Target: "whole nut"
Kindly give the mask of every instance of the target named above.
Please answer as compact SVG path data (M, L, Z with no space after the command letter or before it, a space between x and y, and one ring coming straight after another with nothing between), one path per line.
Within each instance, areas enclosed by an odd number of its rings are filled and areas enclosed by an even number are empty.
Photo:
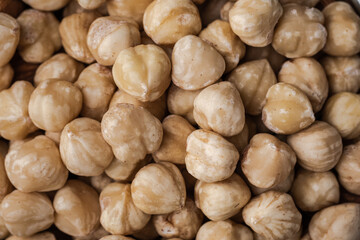
M91 10L99 8L102 4L106 2L106 0L90 0L92 1L86 0L77 0L77 1L82 8L86 9Z
M318 0L279 0L282 5L284 5L290 3L295 3L304 5L309 7L313 7L320 1Z
M102 175L90 177L90 183L93 188L99 193L108 185L114 181L104 173Z
M244 59L246 63L247 62L250 61L263 59L267 59L275 73L277 73L280 69L282 65L286 60L286 58L282 55L275 51L271 45L267 45L266 47L254 47L248 46L246 50L246 54Z
M49 232L42 232L44 233L39 233L31 236L29 237L23 237L11 236L5 239L8 240L56 240L55 235L53 233Z
M3 65L5 66L0 67L0 91L1 91L8 88L10 86L14 76L14 71L10 64Z
M69 4L63 9L63 17L66 17L76 13L89 12L94 12L96 11L100 13L99 9L95 10L89 10L85 9L79 5L78 1L76 0L70 0ZM83 239L86 240L88 239Z
M52 11L60 9L64 7L70 0L23 0L23 2L24 2L32 7L32 8L43 11Z
M20 38L20 26L18 22L14 18L7 14L2 12L0 12L0 28L1 26L0 35L0 48L2 49L0 53L0 65L1 67L7 64L12 58L15 52L19 42Z
M105 236L108 236L109 234L108 232L104 230L104 228L100 225L99 227L89 234L85 236L79 237L74 237L71 239L76 240L97 240Z
M196 239L197 240L216 240L220 239L225 240L253 240L253 234L251 230L247 227L241 224L237 224L230 220L227 220L223 221L209 221L202 225L197 234Z

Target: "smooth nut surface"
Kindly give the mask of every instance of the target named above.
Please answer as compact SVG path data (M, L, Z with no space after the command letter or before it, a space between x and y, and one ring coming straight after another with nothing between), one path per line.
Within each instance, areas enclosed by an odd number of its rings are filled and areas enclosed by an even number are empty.
M0 202L2 201L4 197L10 193L13 189L13 187L7 175L5 168L4 160L5 160L3 156L0 156ZM0 237L2 237L3 236L6 229L7 228L1 227L1 225L5 225L3 224L1 224L1 209L0 209Z
M20 26L18 22L11 16L5 13L1 12L0 15L0 28L1 26L0 33L0 47L2 50L0 53L0 66L3 66L7 64L12 58L15 52L19 42L20 38Z
M32 8L43 11L52 11L57 10L64 7L70 0L23 0L23 2L24 2L32 7Z
M13 79L14 73L14 71L10 64L3 65L5 66L0 67L0 91L1 91L8 88L10 86Z
M247 227L241 224L237 224L230 220L227 220L223 221L209 221L202 225L197 234L196 239L197 240L215 240L219 239L226 240L253 240L253 234L251 230Z
M268 188L260 188L255 186L251 184L249 184L250 189L251 187L251 191L254 195L258 195L260 194L271 190L279 192L283 192L285 193L289 192L293 184L294 179L295 175L295 170L293 169L290 173L288 177L283 181L272 187Z
M77 0L77 1L81 7L85 9L92 10L98 8L104 3L107 1L105 0Z

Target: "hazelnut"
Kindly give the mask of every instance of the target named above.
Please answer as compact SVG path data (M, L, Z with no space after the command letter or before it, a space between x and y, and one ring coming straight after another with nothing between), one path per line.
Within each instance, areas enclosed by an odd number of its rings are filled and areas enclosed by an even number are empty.
M15 190L4 198L1 204L1 210L2 216L6 226L10 233L16 236L21 237L28 237L39 232L44 230L48 228L53 224L54 220L54 210L51 202L47 195L40 193L32 192L34 193L25 193Z
M228 22L229 22L229 13L232 7L234 6L235 2L231 1L227 1L222 7L220 11L220 16L221 20Z
M40 83L31 95L29 103L29 115L34 124L41 129L54 132L61 131L67 123L77 117L81 110L83 100L81 92L78 88L68 81L56 80L47 80Z
M34 91L34 87L29 82L23 81L17 81L8 89L4 90L0 92L0 133L3 138L10 140L17 140L25 138L28 134L37 130L37 128L29 117L28 106L32 92Z
M58 10L62 8L67 5L70 0L23 0L23 2L24 2L33 8L38 10L45 11L53 11Z
M256 60L265 59L267 59L269 63L276 74L280 70L282 66L282 65L286 60L286 58L275 51L271 45L267 45L266 47L255 47L247 46L246 53L245 57L244 58L245 62Z
M0 91L1 91L8 88L10 86L13 79L14 73L14 71L10 64L3 65L5 66L0 67Z
M199 180L206 182L216 182L224 180L230 177L234 173L239 157L239 153L234 145L226 140L219 134L206 130L200 129L192 132L187 139L186 155L185 160L187 171L193 176Z
M150 220L146 226L142 229L138 231L131 235L133 236L138 240L153 240L158 239L159 236L156 230L152 220Z
M93 12L97 10L89 10L85 9L79 5L78 1L76 0L70 0L69 4L64 8L63 13L63 17L66 17L76 13L89 12Z
M299 231L290 236L288 239L295 240L300 240L302 231L302 227L300 227ZM255 233L254 234L254 240L266 240L269 239L259 234Z
M167 214L185 207L186 191L185 182L178 168L173 164L166 162L161 162L159 163L154 163L147 165L138 171L131 185L131 192L135 206L147 214Z
M217 239L226 240L253 240L253 234L251 230L247 227L241 224L237 224L230 220L223 221L211 221L207 222L201 226L196 236L196 240L219 240Z
M178 40L187 35L198 34L201 30L201 21L198 9L194 3L190 0L179 0L175 1L171 0L155 0L149 4L144 13L143 19L144 29L148 36L157 44L175 44Z
M0 213L0 238L3 239L4 239L10 234L8 230L5 225L5 223L1 215L1 212ZM55 238L54 240L56 240ZM1 200L2 202L2 199ZM1 208L0 210L1 211Z
M149 44L147 45L140 45L128 48L120 52L112 69L115 83L120 89L133 96L139 100L145 102L150 101L154 101L162 96L168 87L171 81L170 75L171 69L171 63L165 51L156 45Z
M11 236L5 239L8 240L56 240L56 239L53 233L47 232L42 232L44 233L39 233L31 236L29 237L23 237Z
M150 215L143 212L134 204L134 197L130 189L130 184L112 183L104 188L100 195L101 215L100 221L103 227L108 231L113 234L122 234L126 235L131 234L138 230L142 229L147 224L150 219Z
M289 239L300 230L301 224L302 216L296 207L291 196L287 194L274 191L269 191L259 195L259 196L252 198L243 210L243 215L245 223L253 229L257 234L266 239L278 240L283 239Z
M98 240L103 237L109 235L109 233L100 225L99 227L89 234L85 236L75 237L71 238L74 240Z
M0 65L1 67L7 64L12 58L15 52L19 42L20 38L20 26L16 19L15 19L11 16L5 13L1 12L0 13L0 28L1 26L0 35Z
M360 18L350 5L347 3L342 1L340 2L334 2L330 4L324 8L323 12L325 19L325 26L328 32L328 37L324 48L324 52L330 55L342 57L355 55L360 52Z
M314 114L312 108L311 103L306 95L298 88L288 83L277 83L269 89L266 95L266 102L262 111L262 119L266 127L272 131L279 134L292 134L306 128L312 124L315 120Z
M336 129L327 123L321 121L317 121L309 127L299 132L292 135L288 136L287 141L292 148L295 152L297 156L299 165L308 170L316 172L322 172L327 171L331 169L336 165L339 160L342 153L342 139L340 135Z
M236 2L229 12L229 19L231 27L235 34L239 36L242 41L248 45L256 47L263 47L270 44L272 42L274 30L276 24L283 13L283 9L280 3L276 0L242 0Z
M290 3L295 3L303 5L310 7L313 7L319 3L319 0L279 0L282 5L284 5Z
M325 46L327 35L326 28L323 26L324 22L324 17L320 10L293 3L284 5L284 14L280 19L275 30L272 45L277 52L289 58L310 57L317 53Z
M97 62L103 65L110 66L114 64L117 56L123 50L127 48L135 46L140 44L140 34L139 30L138 25L134 20L116 16L107 16L98 18L92 23L89 29L87 37L87 44L90 51Z
M0 203L6 195L8 195L13 189L6 172L4 163L5 157L4 158L1 154L0 156ZM1 233L2 231L0 226L0 238L2 238L1 235L2 235ZM0 214L0 221L1 219L1 212Z
M225 70L225 61L221 54L214 48L200 38L192 35L188 35L176 42L172 54L172 80L175 85L185 90L196 90L204 88L219 80Z
M248 125L248 121L247 118L244 127L240 133L236 135L229 137L228 137L225 139L232 143L236 147L240 154L248 144L249 142L250 134Z
M283 181L272 187L268 188L260 188L255 186L251 184L249 184L249 188L250 187L252 192L254 195L258 195L265 192L272 190L274 191L287 193L291 188L294 180L295 174L295 170L293 169L290 173L288 177Z
M107 1L105 0L77 0L78 4L83 8L85 9L92 10L98 8L104 3Z
M108 235L110 236L105 236L98 240L134 240L134 239L129 237L118 235Z
M99 193L108 185L114 181L104 173L102 175L90 177L90 183L93 188Z
M60 142L61 132L55 132L45 131L45 136L46 136L52 140L59 146Z
M227 80L233 83L236 87L239 92L244 103L244 106L246 110L246 113L253 115L257 115L261 114L262 108L264 107L265 103L266 94L268 90L272 85L276 84L277 80L275 75L267 59L262 59L260 60L250 61L242 64L233 70L229 75Z

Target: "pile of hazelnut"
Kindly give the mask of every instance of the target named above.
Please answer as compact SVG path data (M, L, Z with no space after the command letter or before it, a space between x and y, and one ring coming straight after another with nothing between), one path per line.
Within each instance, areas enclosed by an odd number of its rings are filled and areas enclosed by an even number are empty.
M292 0L0 0L0 239L13 240L192 240L360 240L360 85L360 18L350 3L343 1Z

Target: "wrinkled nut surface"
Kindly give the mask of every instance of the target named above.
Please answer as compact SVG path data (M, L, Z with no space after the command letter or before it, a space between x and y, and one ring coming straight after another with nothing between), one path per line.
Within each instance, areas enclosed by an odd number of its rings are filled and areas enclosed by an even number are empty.
M176 42L172 54L172 80L175 85L185 90L197 90L208 86L220 79L225 70L225 61L221 54L217 50L197 36L188 35Z
M301 90L306 94L312 105L313 110L316 114L321 109L327 98L329 86L324 69L322 67L319 62L312 58L299 58L292 60L288 61L283 64L278 76L279 82L283 82L291 84L295 86Z
M290 173L288 177L283 181L272 187L268 188L260 188L255 186L251 184L249 184L250 189L251 187L251 191L254 195L258 195L265 192L272 190L274 191L287 193L291 188L292 187L295 175L295 170L293 169Z
M100 7L102 4L106 2L106 0L77 0L78 3L82 8L90 10L93 10Z
M23 237L11 236L5 239L8 240L56 240L56 238L53 233L49 232L45 232L37 234L36 234L29 237Z
M300 213L297 209L292 198L289 194L273 191L269 191L259 195L259 196L252 198L243 210L243 217L246 224L252 228L252 230L261 236L266 239L279 240L292 239L291 237L298 232L301 226L302 215Z
M360 239L360 231L359 227L360 221L360 204L354 203L345 203L342 204L331 206L320 211L315 214L312 218L309 225L309 232L311 239L324 240L332 240L341 239L345 240Z
M23 0L23 2L24 2L32 7L32 8L43 11L52 11L57 10L64 7L70 0Z
M90 183L93 188L99 193L109 184L113 182L113 180L104 173L98 176L94 176L90 178Z
M53 131L57 132L62 130L65 125L79 115L80 111L81 111L83 99L81 91L71 83L67 81L57 80L47 80L40 83L35 89L31 95L29 103L29 115L34 124L39 128L48 131Z
M286 58L282 55L275 51L271 45L267 45L269 46L258 48L260 47L255 47L247 46L246 50L246 54L244 58L245 62L256 60L265 59L267 59L275 73L279 71L282 66L282 65L286 60Z
M116 16L107 16L98 18L92 23L89 29L87 37L87 44L90 51L97 62L103 65L109 66L113 65L119 53L123 50L127 48L135 46L140 44L140 33L138 28L138 24L134 21L130 19Z
M185 207L186 193L186 189L184 180L178 168L173 164L166 162L162 162L160 163L155 163L147 165L138 171L131 185L131 193L135 206L147 214L167 214Z
M253 234L251 230L247 227L241 224L237 224L230 220L227 220L223 221L209 221L202 225L197 234L196 239L197 240L216 240L220 239L225 240L253 240Z
M257 134L251 139L249 144L243 152L244 155L241 161L241 168L244 174L252 185L261 188L271 188L287 179L295 165L296 161L296 156L293 150L285 143L270 134L264 133Z
M6 237L10 235L10 234L1 215L1 207L0 210L0 237L1 239L5 239ZM54 240L56 240L55 238ZM2 202L2 199L1 200Z
M279 19L283 13L283 9L281 5L278 0L242 0L236 2L229 12L229 19L231 27L235 34L239 36L242 41L248 45L256 47L263 47L271 43L273 38L274 29Z
M23 81L17 81L8 89L4 90L0 92L0 133L3 138L10 140L17 140L25 138L29 133L33 132L38 129L33 123L29 116L28 108L29 100L34 88L29 82Z
M32 192L36 191L41 192L46 192L56 190L62 187L66 182L68 175L68 171L63 164L58 148L54 142L44 135L40 135L29 141L24 143L19 147L9 151L5 159L5 166L6 172L12 184L18 189L24 192Z
M327 123L321 121L317 121L306 129L292 135L288 136L287 141L292 148L295 152L297 156L299 165L306 169L310 171L318 172L322 172L327 171L333 168L338 162L341 156L343 144L342 143L342 139L338 131L333 127Z
M262 119L266 127L272 131L279 134L292 134L309 126L315 121L315 117L312 108L311 103L305 94L301 90L294 86L286 83L277 83L271 87L268 91L266 95L266 102L263 108L262 115Z
M157 44L175 44L178 40L187 35L193 34L196 35L201 31L201 21L198 9L194 3L190 0L180 0L176 1L170 0L154 0L146 9L143 18L144 29L147 35Z
M193 115L196 122L201 128L214 131L224 136L233 136L240 133L244 127L245 121L245 109L238 90L236 89L235 85L228 81L224 81L207 87L201 91L194 101L194 106Z
M13 79L14 73L14 71L10 64L3 65L5 66L0 67L0 91L1 91L8 88L10 86Z
M73 237L73 240L97 240L105 236L108 236L109 234L109 232L105 231L103 227L101 226L98 227L98 228L89 234L85 236L79 237Z
M54 220L54 211L52 203L46 194L33 192L34 193L25 193L15 190L4 198L1 204L1 212L6 226L10 233L16 236L23 237L28 237L39 232L49 228L53 224Z
M66 17L76 13L88 12L92 12L96 11L101 12L100 9L94 10L89 10L82 8L79 4L77 0L71 0L64 9L63 12L63 17ZM89 239L85 239L83 240L87 240Z
M0 66L3 66L7 64L12 58L15 52L19 42L20 38L20 26L18 22L11 16L5 13L1 12L0 13L0 49L1 47L0 56Z
M247 114L256 115L260 115L263 107L264 107L265 103L266 94L268 90L272 85L276 84L277 80L275 75L270 65L268 60L264 59L259 60L251 61L242 64L233 70L229 75L227 80L233 83L236 87L240 94L244 104L245 109Z
M77 118L66 125L62 131L60 142L60 149L61 157L67 169L74 174L81 176L97 176L104 172L111 162L114 156L112 152L112 148L108 145L102 136L101 131L101 125L98 121L88 118Z
M145 102L150 101L154 101L162 96L170 84L171 80L170 76L171 70L171 63L165 51L161 48L152 44L140 45L128 48L120 52L116 60L112 70L115 83L120 89L140 100Z
M284 5L284 14L280 19L275 30L272 45L276 51L288 58L310 57L316 54L325 46L327 35L326 29L323 25L324 21L324 17L320 10L315 8L311 8L293 3Z
M304 5L309 7L313 7L320 1L318 0L279 0L282 5L284 5L290 3L295 3Z
M342 1L340 2L334 2L330 4L324 8L323 12L325 19L325 26L328 32L328 36L326 44L324 48L324 52L330 55L335 56L351 56L356 54L360 52L360 18L350 5L347 3Z
M187 171L197 179L206 182L215 182L224 180L228 178L233 174L239 159L239 153L234 145L226 140L218 134L207 130L200 129L192 132L188 137L187 142L185 162Z
M198 181L195 186L195 200L196 204L209 219L215 221L220 221L228 219L233 216L240 212L240 211L246 204L250 200L251 196L250 190L246 184L239 175L234 174L229 178L220 182L209 183Z

